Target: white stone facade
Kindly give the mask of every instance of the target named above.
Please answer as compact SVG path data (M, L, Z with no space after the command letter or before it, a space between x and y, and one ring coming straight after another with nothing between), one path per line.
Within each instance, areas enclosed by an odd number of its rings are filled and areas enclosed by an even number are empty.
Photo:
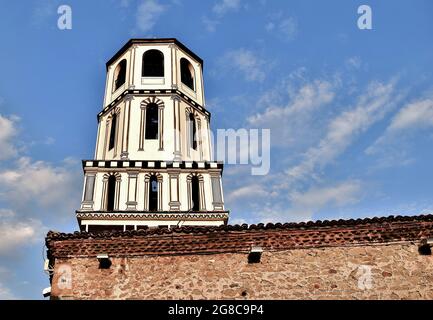
M103 109L98 115L98 132L94 159L82 161L85 175L81 208L76 211L81 230L94 231L139 229L144 226L155 227L170 227L184 225L213 226L227 223L228 213L224 207L221 179L223 164L212 161L212 148L210 136L210 114L204 107L202 60L175 39L131 39L107 64L107 77Z

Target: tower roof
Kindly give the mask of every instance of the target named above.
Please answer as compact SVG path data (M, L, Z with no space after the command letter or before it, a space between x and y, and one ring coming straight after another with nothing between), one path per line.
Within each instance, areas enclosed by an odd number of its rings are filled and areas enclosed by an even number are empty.
M116 60L128 49L134 44L142 44L149 43L162 44L171 43L175 44L196 60L203 66L203 60L197 55L188 48L182 43L175 38L132 38L118 51L117 51L113 57L108 60L106 64L106 69L110 65Z

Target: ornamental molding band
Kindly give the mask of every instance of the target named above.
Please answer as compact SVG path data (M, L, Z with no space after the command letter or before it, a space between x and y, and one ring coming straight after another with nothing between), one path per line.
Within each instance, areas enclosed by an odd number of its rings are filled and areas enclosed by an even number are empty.
M227 220L230 214L226 211L222 212L215 212L203 214L197 213L191 213L187 211L183 212L176 213L171 211L169 212L152 213L144 212L101 212L77 211L77 219L103 219L118 220L151 219L165 220L169 219L196 220L206 219L217 220Z
M176 168L183 169L187 168L192 169L218 169L221 173L223 169L223 162L219 161L162 161L154 160L156 161L139 160L141 161L129 160L125 161L119 160L112 161L100 160L83 160L82 162L83 170L87 171L90 168L96 168L100 167L107 168L132 168L153 169L155 168L160 169L165 169Z
M98 119L104 115L112 110L112 108L116 106L119 102L123 101L125 97L131 96L140 97L146 97L155 95L162 97L173 97L173 99L178 99L188 103L194 109L203 113L210 118L211 113L193 99L178 89L162 90L164 89L156 90L135 90L127 89L121 93L117 98L104 108L98 115Z

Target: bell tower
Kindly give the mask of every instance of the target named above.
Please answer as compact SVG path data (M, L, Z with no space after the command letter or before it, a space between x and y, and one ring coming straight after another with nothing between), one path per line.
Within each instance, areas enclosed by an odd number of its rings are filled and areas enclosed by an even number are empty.
M136 230L146 227L205 226L216 226L227 223L229 212L225 210L221 179L224 164L212 160L212 149L210 133L210 113L206 110L203 83L203 61L176 39L130 39L107 63L106 85L102 111L97 115L98 129L94 160L83 160L84 184L81 208L76 212L80 229L91 232L119 230Z

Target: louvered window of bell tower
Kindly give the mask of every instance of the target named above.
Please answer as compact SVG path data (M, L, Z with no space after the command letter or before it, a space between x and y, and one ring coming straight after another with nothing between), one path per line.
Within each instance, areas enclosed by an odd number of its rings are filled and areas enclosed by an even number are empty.
M117 114L115 113L112 115L110 132L109 143L109 150L111 150L114 148L115 142L116 133L117 127Z
M149 211L157 211L158 209L158 192L159 192L158 188L158 184L157 177L154 175L152 175L149 182L150 182L149 201Z
M190 62L187 59L183 58L180 60L181 68L181 79L182 83L189 87L190 89L195 90L194 82L195 76L195 72L193 67Z
M142 77L164 77L164 56L162 52L158 50L148 50L143 54L142 65Z
M191 114L190 112L189 117L190 135L190 143L191 147L195 150L197 150L197 144L198 146L197 139L197 130L196 121L192 112Z
M115 196L116 182L116 178L114 175L110 175L109 179L108 177L107 188L107 199L106 210L108 211L112 211L114 210Z
M114 91L121 87L125 82L126 78L126 70L127 62L124 58L122 61L120 61L115 70L114 75Z
M192 204L192 210L195 211L199 211L200 209L200 193L199 180L198 176L194 176L191 178L191 182Z
M146 126L145 139L154 140L158 139L158 107L156 104L152 103L147 106L146 115Z

